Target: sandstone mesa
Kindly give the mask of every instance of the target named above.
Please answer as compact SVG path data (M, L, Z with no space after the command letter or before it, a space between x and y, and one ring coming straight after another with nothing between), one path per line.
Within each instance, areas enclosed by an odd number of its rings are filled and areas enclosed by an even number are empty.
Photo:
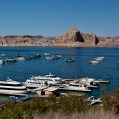
M18 36L13 35L9 36L4 36L2 37L1 35L0 40L0 46L56 46L60 47L58 46L69 47L118 47L119 43L119 37L112 37L114 38L108 37L97 37L96 34L92 33L94 34L89 34L81 32L77 29L76 28L72 28L70 29L62 35L56 38L46 38L42 36L32 36L28 35Z

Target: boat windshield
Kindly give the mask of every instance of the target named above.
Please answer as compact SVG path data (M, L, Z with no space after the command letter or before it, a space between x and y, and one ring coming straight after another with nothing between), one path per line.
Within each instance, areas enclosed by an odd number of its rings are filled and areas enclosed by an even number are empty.
M54 75L47 75L44 77L55 78L57 77Z
M73 84L69 84L69 86L79 87L79 85Z
M59 79L55 79L55 81L61 81Z
M47 80L50 81L54 81L51 79Z
M49 76L52 78L56 78L56 76L52 75L53 76Z

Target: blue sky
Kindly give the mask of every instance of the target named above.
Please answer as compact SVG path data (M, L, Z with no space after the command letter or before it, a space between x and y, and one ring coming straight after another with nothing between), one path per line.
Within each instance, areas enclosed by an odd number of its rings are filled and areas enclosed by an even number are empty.
M0 0L0 36L11 35L35 35L52 36L56 36L56 37L61 35L69 29L73 27L75 27L81 31L81 32L90 33L88 34L94 33L98 36L119 36L119 0Z

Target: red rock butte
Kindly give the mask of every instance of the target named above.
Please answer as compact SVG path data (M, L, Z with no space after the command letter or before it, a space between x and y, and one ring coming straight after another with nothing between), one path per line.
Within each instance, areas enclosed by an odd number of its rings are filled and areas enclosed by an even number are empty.
M65 33L61 36L57 37L55 40L54 45L59 45L57 44L67 46L67 45L71 46L69 45L73 46L77 46L92 45L90 46L95 45L97 45L98 41L99 43L98 39L95 34L91 34L91 35L85 33L81 33L78 29L74 28L69 29L66 33Z
M67 31L62 35L56 38L46 38L42 36L38 35L40 36L29 36L31 35L18 36L14 35L10 36L6 36L0 37L0 46L55 46L72 47L118 47L119 41L119 37L112 37L114 38L108 37L97 37L96 34L93 33L91 34L81 32L77 29L75 27L73 28L72 28Z

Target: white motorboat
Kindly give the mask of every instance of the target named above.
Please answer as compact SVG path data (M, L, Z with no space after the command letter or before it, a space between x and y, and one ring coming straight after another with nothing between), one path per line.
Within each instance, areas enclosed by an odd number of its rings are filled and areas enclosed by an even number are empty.
M102 61L106 58L104 56L95 58L93 59L97 61Z
M53 55L53 57L52 55L53 59L57 59L61 58L61 55Z
M44 53L44 55L48 56L49 55L51 54L49 53Z
M41 76L33 76L29 79L39 80L41 82L42 81L46 81L48 85L52 85L61 84L62 82L61 78L57 77L51 73L47 74L49 75Z
M68 84L63 84L63 85L59 87L59 90L74 91L85 92L90 92L91 90L86 87L86 85L78 83L70 83Z
M1 54L1 56L6 56L6 54Z
M16 59L14 58L8 58L7 57L6 62L16 62Z
M16 57L22 57L22 55L20 54L16 54Z
M100 62L96 60L92 60L88 63L95 64L99 64Z
M80 78L79 81L81 83L85 84L89 86L90 85L94 85L95 86L99 84L100 83L96 82L97 81L93 78L85 77L84 78Z
M0 59L0 64L4 64L6 62L4 60Z
M38 79L34 77L30 77L32 78L28 79L24 82L21 83L26 87L30 89L41 88L39 87L43 88L47 88L48 86L47 82L42 80L38 80Z
M53 57L51 56L46 56L45 59L48 60L53 60Z
M97 57L90 61L89 63L94 64L98 64L106 58L103 56L101 57Z
M45 58L47 60L52 60L61 58L61 55L51 55L53 56L49 55L46 55Z
M25 60L25 57L18 57L17 60L21 61Z
M27 94L29 92L27 88L20 83L21 82L13 81L13 80L8 78L6 81L0 81L0 94L6 94L13 95L17 95L20 94L18 95L23 94Z
M68 62L74 62L76 60L72 58L67 58L63 61Z

